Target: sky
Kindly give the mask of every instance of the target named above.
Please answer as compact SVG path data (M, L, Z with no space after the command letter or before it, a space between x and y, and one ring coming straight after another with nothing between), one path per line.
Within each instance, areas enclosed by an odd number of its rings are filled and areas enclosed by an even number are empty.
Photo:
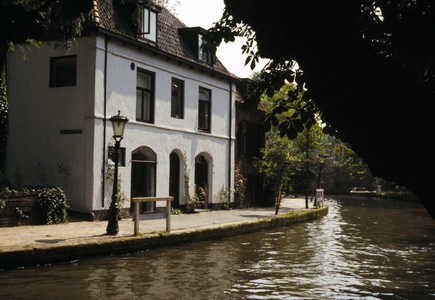
M176 8L176 13L178 18L189 27L195 27L199 26L207 29L211 27L213 23L218 21L221 17L224 9L224 4L223 0L179 0L181 5ZM217 57L229 71L241 78L249 78L252 72L249 65L245 67L244 65L247 55L242 55L242 51L241 48L244 43L243 39L239 38L233 43L222 43L217 52ZM258 65L254 71L260 71L266 62L263 59ZM173 0L170 5L175 1Z

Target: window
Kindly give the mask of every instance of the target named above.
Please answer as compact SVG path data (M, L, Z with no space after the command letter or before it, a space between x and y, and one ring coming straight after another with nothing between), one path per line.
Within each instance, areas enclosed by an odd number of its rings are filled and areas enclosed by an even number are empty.
M75 54L74 56L56 57L52 57L50 60L50 81L49 86L52 87L76 86L77 62L77 58Z
M209 64L214 64L216 59L214 55L213 55L209 52L203 50L202 47L205 43L203 40L203 36L204 35L200 34L198 36L198 58L199 60L207 62Z
M138 197L156 197L156 167L157 157L154 151L147 147L144 146L139 148L132 152L132 156L131 163L132 161L131 176L131 198ZM140 213L155 212L155 202L148 202L146 203L140 203ZM131 206L133 209L134 205Z
M114 166L115 164L115 147L111 146L109 146L108 149L108 157L109 161L108 162L109 166ZM118 155L118 166L125 166L125 148L119 148Z
M211 91L203 88L199 88L199 100L198 125L198 129L201 131L210 132L211 106Z
M154 75L155 74L140 70L137 73L137 88L136 111L136 120L150 123L154 123Z
M248 132L248 122L246 121L242 121L240 127L241 125L241 146L240 144L241 155L244 156L248 155L248 142L247 138Z
M240 143L239 148L241 156L247 157L251 157L255 159L260 159L262 156L261 152L261 148L264 148L265 142L265 136L264 132L261 127L261 124L257 123L252 123L244 120L241 121L239 126L240 138Z
M171 117L175 118L182 119L185 117L183 115L184 111L184 82L181 81L176 79L172 79L171 94Z
M156 42L157 14L157 13L152 11L148 8L146 7L142 7L139 11L138 33L140 37L142 37L153 41Z

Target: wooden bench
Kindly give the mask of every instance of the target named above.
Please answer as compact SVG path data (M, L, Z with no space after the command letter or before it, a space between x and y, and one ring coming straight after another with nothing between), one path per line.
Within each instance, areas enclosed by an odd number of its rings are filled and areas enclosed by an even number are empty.
M144 220L149 220L162 219L166 218L166 231L170 233L171 221L171 201L173 201L173 197L172 196L168 197L138 197L132 198L134 205L134 212L133 221L135 222L134 227L134 234L135 236L139 235L139 221ZM155 202L158 201L166 201L166 212L162 213L155 213L139 214L139 203L150 202Z

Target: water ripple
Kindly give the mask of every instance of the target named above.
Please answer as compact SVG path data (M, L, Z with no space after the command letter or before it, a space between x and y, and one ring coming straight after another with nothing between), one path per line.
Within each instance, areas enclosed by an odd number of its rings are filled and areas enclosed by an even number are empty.
M329 214L318 220L286 227L214 241L195 243L180 247L164 248L144 253L81 261L69 264L0 272L0 298L29 299L42 294L44 299L194 299L435 299L435 222L426 215L409 210L411 205L377 198L365 199L346 198L326 201L330 208Z

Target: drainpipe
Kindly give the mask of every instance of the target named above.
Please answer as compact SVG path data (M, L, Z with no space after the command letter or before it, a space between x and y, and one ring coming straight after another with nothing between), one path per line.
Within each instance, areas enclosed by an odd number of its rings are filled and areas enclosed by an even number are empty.
M107 67L108 45L108 40L107 35L104 36L105 42L105 48L104 69L104 90L103 94L104 102L104 108L103 129L103 155L102 176L102 207L106 206L105 205L105 188L106 178L105 174L106 154L106 134L107 104L107 71Z
M232 121L232 93L233 83L234 82L230 81L230 85L229 102L229 150L228 169L228 186L231 191L231 169L232 165L231 161L232 155L231 143Z

